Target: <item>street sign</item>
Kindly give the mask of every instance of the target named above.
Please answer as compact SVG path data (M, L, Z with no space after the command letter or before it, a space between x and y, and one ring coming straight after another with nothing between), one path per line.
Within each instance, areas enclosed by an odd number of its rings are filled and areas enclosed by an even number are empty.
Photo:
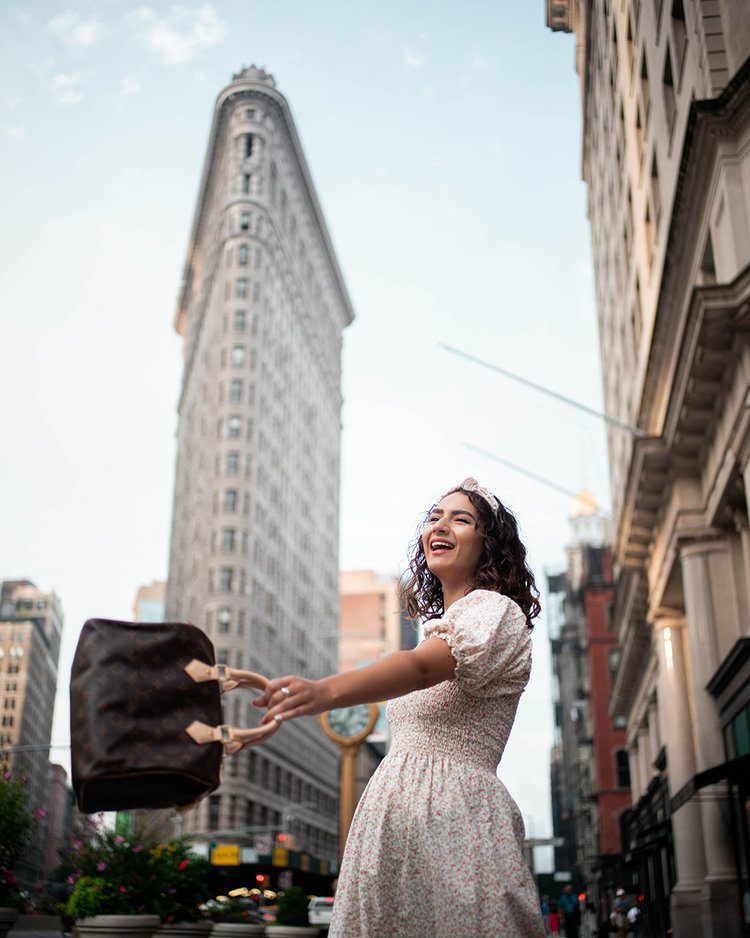
M259 834L254 837L253 844L259 854L270 854L272 847L272 838L270 834Z
M284 848L280 847L274 847L272 854L272 863L274 866L285 867L288 865L289 859L288 851Z
M247 847L241 847L240 858L242 864L255 864L259 862L259 851L253 848Z
M211 856L211 864L221 866L236 866L240 865L240 845L221 844L214 847Z

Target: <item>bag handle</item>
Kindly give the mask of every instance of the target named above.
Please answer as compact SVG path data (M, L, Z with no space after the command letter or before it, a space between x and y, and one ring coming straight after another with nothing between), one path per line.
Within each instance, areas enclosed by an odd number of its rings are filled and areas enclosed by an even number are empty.
M231 755L246 747L257 745L265 741L278 730L280 723L276 721L251 729L230 726L225 724L215 727L196 720L191 723L185 730L192 739L200 745L212 742L221 742L224 746L225 754ZM194 658L184 668L185 672L197 683L216 680L220 682L222 692L232 690L238 687L247 687L264 691L269 682L264 676L254 672L233 668L223 664L209 665Z
M255 672L233 668L225 664L210 665L193 658L184 668L185 672L197 683L216 680L220 681L222 693L241 687L247 687L264 691L268 683L268 679Z

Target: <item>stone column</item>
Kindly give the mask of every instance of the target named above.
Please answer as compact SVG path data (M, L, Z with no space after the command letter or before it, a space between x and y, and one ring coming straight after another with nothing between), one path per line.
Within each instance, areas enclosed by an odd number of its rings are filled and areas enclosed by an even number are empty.
M688 686L684 619L663 616L655 619L653 626L659 669L658 691L660 734L667 751L667 766L670 796L674 796L695 773L695 756ZM706 871L700 809L697 802L690 801L678 809L672 816L672 827L677 875L677 881L671 896L671 915L675 938L696 938L696 922L701 916L701 892Z
M722 622L724 616L734 616L735 605L733 597L725 597L713 580L723 563L731 563L731 556L723 540L715 539L689 543L680 549L692 682L696 771L700 772L725 762L723 740L716 703L705 687L719 665L718 631L723 623L726 632L730 624ZM731 834L731 820L726 783L720 783L700 790L692 800L699 804L702 822L706 871L702 892L702 921L704 938L740 938L739 924L736 911L738 904L736 872Z

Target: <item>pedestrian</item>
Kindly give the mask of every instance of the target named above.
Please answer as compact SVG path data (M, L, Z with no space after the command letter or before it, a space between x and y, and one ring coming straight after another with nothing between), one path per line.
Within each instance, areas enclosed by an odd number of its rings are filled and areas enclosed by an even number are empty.
M387 699L392 746L365 788L351 825L339 877L329 938L474 938L478 935L505 935L517 938L545 938L539 897L523 854L524 826L519 809L495 774L531 670L531 620L540 613L537 591L513 514L493 495L471 478L450 489L430 510L410 551L409 573L402 586L402 601L408 616L424 621L424 640L413 650L395 652L368 666L315 681L292 675L272 680L256 704L269 708L263 720L280 720ZM371 524L382 524L376 505L372 507Z
M578 938L580 925L580 907L578 899L574 893L571 884L566 884L560 897L558 905L562 914L565 930L566 938Z
M616 895L613 913L612 914L613 923L616 927L619 938L627 938L628 930L628 923L627 914L630 904L626 897L624 889L621 887L616 890Z
M550 905L550 910L548 918L550 935L560 935L560 917L557 905L554 901Z
M642 916L641 911L638 905L634 904L630 908L627 913L628 934L633 936L633 938L640 938L641 930L641 920Z

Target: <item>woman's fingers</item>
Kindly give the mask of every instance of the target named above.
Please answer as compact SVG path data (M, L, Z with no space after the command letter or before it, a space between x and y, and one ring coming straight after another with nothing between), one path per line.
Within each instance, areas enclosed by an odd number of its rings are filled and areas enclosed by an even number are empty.
M262 694L253 700L253 704L258 707L268 707L270 700L275 693L285 686L296 679L294 675L290 675L285 677L271 680Z

